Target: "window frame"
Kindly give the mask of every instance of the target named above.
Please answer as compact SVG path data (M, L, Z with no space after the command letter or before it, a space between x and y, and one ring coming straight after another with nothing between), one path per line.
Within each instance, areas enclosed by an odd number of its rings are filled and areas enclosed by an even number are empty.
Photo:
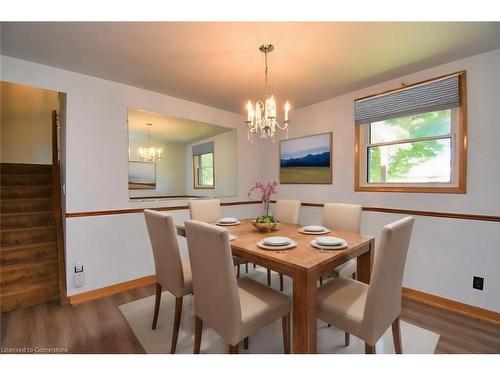
M461 71L404 86L406 88L422 84L455 75L459 77L459 106L451 109L451 127L449 135L432 136L389 142L383 142L370 144L370 123L355 125L355 156L354 191L385 192L406 192L429 193L447 193L466 194L466 188L467 131L466 90L466 71ZM412 182L404 183L387 182L383 183L368 183L368 148L377 145L405 143L435 139L445 139L451 137L451 182L446 182L416 183ZM355 100L363 99L401 90L401 88L391 90Z
M193 189L215 189L215 152L214 152L203 153L205 154L192 155L193 183ZM211 154L212 154L212 161L213 179L211 185L199 185L199 174L202 168L199 167L201 160L201 156Z

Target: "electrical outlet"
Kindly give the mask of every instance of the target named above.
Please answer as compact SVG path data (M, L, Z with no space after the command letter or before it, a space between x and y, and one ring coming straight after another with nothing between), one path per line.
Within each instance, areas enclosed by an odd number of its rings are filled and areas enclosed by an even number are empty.
M484 282L484 278L482 277L474 276L473 279L473 287L474 289L483 290Z
M76 263L74 269L74 286L78 288L83 286L84 284L84 268L82 264L78 263Z

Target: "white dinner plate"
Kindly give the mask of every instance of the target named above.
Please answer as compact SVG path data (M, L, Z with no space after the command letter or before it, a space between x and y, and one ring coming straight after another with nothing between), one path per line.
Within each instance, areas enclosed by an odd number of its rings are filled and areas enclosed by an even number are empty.
M287 245L279 246L274 246L266 245L262 240L258 242L257 241L257 246L260 248L268 250L278 251L287 250L293 248L297 246L297 242L293 241L293 240L289 243Z
M316 240L311 240L310 244L314 247L319 249L326 250L339 250L348 247L348 243L344 241L344 242L338 245L332 246L327 246L321 245L316 242Z
M223 226L230 226L239 225L240 223L239 219L238 221L230 223L225 223L219 222L221 221L216 222L216 225Z
M331 231L327 228L324 228L323 231L319 232L307 231L303 229L305 228L300 228L298 231L303 234L312 235L326 234L330 232Z
M311 225L301 228L306 232L323 232L326 228L322 226L316 225Z
M268 237L263 239L262 241L265 245L272 246L284 246L289 244L292 240L286 237L276 236L271 236L273 237Z
M226 217L218 220L219 223L224 224L231 224L235 223L239 221L237 218L231 217Z
M316 237L315 240L317 243L323 246L336 246L341 244L345 242L345 240L341 238L330 236L319 236L321 237Z

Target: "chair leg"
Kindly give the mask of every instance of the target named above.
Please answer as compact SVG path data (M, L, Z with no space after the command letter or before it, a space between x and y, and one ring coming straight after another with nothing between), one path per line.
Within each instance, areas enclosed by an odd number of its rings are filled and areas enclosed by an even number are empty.
M182 296L180 297L176 297L175 307L174 324L172 336L171 347L171 354L175 354L178 337L182 312L183 297Z
M376 346L371 346L366 343L365 344L365 353L368 354L376 354L375 347Z
M323 284L323 278L321 275L319 278L319 283L321 287Z
M245 262L246 273L248 274L249 270L248 266L248 262Z
M236 346L228 345L228 350L229 354L239 354L239 347L237 344Z
M244 340L244 348L246 351L249 347L249 337L246 337Z
M290 354L290 314L286 314L286 315L282 317L282 327L283 337L284 353L286 354Z
M271 270L269 269L267 269L267 285L270 286L271 286Z
M355 271L352 275L352 279L354 280L358 279L355 277L357 276Z
M240 278L240 264L238 264L237 267L237 278Z
M400 320L399 315L392 324L392 330L393 338L395 349L395 353L398 354L402 354L401 336L400 325Z
M283 274L280 273L279 275L280 281L280 291L283 291L284 290L283 283Z
M155 303L153 320L152 325L152 329L156 329L157 322L159 313L161 299L162 287L159 283L156 283L156 292Z
M203 322L200 318L196 316L195 319L195 333L194 346L193 353L195 354L199 354L200 352L201 342L202 336Z
M350 344L350 334L347 332L345 332L345 346L349 346Z

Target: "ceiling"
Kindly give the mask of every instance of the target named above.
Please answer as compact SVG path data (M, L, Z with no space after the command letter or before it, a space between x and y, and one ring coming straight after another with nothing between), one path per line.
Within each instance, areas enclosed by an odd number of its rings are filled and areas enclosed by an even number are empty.
M262 43L273 43L276 49L269 56L270 92L276 95L279 105L287 98L295 109L399 76L490 50L500 48L500 22L298 22L244 22L232 23L210 22L170 22L148 23L142 22L68 23L23 23L3 22L1 28L1 54L53 66L135 86L238 113L244 112L246 100L262 98L263 92L263 55L257 50Z
M151 139L156 142L167 143L174 143L189 144L207 138L233 130L233 129L223 127L201 122L144 111L129 109L128 114L129 135L131 139L147 140L148 128L146 123L151 123Z

